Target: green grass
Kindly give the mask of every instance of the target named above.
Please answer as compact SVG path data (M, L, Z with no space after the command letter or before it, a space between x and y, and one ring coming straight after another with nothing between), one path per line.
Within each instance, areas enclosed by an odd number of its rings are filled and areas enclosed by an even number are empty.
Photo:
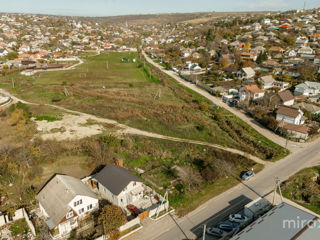
M281 187L282 189L283 196L308 209L320 215L320 208L319 204L320 200L320 186L318 177L320 173L320 166L308 168L302 170L293 176L283 183Z
M45 116L36 116L35 119L37 121L45 121L43 120L50 122L58 121L62 120L62 117Z
M0 87L5 88L18 97L28 101L43 104L53 104L102 117L113 119L133 127L148 131L170 136L204 141L251 152L245 145L227 135L212 118L212 110L203 110L201 106L206 105L210 108L210 101L186 87L179 85L175 80L156 69L148 63L142 63L138 58L137 53L110 53L84 58L84 64L80 65L73 70L65 71L42 72L30 77L16 73L0 77ZM264 138L247 125L247 134L252 136L257 141L277 151L277 157L283 156L281 147ZM49 120L54 119L55 115L51 114L38 113L34 116L49 116ZM16 87L12 89L11 78L16 78ZM122 63L121 59L125 57L129 58L131 63ZM243 125L239 119L233 117L235 122ZM65 96L65 87L70 94ZM224 115L231 114L225 111ZM138 60L133 63L133 59Z
M14 225L11 225L10 230L13 236L15 236L19 234L27 233L29 229L25 220L26 219L21 219L16 221L12 224Z

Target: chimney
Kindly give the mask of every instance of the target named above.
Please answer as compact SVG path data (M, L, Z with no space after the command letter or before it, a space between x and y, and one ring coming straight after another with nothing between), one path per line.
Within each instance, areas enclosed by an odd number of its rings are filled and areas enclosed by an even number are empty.
M115 165L118 166L123 167L123 160L121 159L115 159Z

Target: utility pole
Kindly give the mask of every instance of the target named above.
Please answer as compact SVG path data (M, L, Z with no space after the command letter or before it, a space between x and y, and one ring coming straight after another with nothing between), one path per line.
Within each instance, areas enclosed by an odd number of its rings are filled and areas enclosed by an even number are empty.
M106 62L107 70L109 69L109 65L108 61Z
M206 224L204 224L203 231L203 235L202 240L205 240L206 236Z
M305 12L306 8L306 0L304 3L304 7L303 11Z
M277 177L276 176L275 181L274 193L273 200L273 206L275 203L275 199L277 190L278 188L280 196L281 200L281 204L283 202L283 198L280 184L281 183L279 178Z
M11 79L12 83L12 88L15 88L15 83L14 79Z

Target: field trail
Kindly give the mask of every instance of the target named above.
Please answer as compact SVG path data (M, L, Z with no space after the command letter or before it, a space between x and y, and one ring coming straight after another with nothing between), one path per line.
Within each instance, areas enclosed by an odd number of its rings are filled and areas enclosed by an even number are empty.
M226 147L216 144L194 140L187 139L167 136L134 128L121 124L114 120L98 117L94 115L68 109L63 107L50 104L44 104L44 105L67 112L68 114L64 116L62 120L52 122L42 121L36 121L39 131L43 132L42 137L44 139L55 139L59 141L66 140L75 140L99 134L103 132L104 128L103 123L112 126L113 132L118 135L135 135L166 140L177 142L206 146L241 155L246 157L260 164L266 165L273 163L262 160L259 158L245 152L235 149ZM20 102L29 105L40 105L40 104L28 102L11 95L11 94L0 88L0 92L12 97L14 103Z

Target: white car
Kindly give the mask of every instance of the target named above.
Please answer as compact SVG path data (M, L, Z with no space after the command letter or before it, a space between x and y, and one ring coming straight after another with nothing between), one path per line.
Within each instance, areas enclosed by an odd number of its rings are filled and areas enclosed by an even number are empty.
M227 232L224 231L218 228L207 228L207 231L206 229L207 234L217 237L222 237L228 234L227 233Z
M233 214L229 216L229 221L239 223L243 223L248 221L248 218L245 216L240 215L242 214Z

